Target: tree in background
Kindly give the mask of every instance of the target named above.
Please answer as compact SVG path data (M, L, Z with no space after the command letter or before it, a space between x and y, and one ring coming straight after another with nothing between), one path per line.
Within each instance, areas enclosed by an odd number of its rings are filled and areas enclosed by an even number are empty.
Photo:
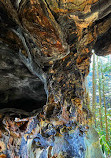
M101 68L102 78L102 82L103 90L102 88L103 92L103 96L104 102L105 113L105 117L106 131L106 139L108 142L108 127L107 114L106 104L105 91L105 75L104 77L103 72L105 73L105 68L104 71L102 71L102 66Z
M102 118L102 114L101 109L102 111L102 106L101 93L101 79L100 70L101 66L99 62L98 61L98 56L97 58L97 74L98 84L99 98L99 111L100 123L100 127L102 131L103 129L103 125Z
M96 84L95 73L96 75L95 70L95 54L93 50L93 70L92 81L93 91L92 104L92 112L94 117L92 118L94 118L95 126L96 128L96 119L95 114L96 110L95 112L96 108Z

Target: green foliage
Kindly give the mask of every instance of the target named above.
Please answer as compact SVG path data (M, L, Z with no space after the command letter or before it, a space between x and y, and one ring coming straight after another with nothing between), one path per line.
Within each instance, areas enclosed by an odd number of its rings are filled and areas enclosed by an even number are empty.
M111 133L111 125L110 121L111 115L111 109L109 109L111 108L107 109L108 125L109 139L107 142L106 137L106 132L105 127L106 129L105 124L105 117L104 112L104 108L103 106L102 111L103 128L101 131L100 124L99 113L99 109L96 110L96 129L100 137L100 142L103 153L105 153L106 157L109 158L111 155L111 137L110 139Z
M107 66L103 69L104 74L106 71L107 73L111 72L111 66L109 65Z
M106 140L105 135L102 135L100 138L100 142L102 149L103 153L107 154L105 155L110 155L111 148L111 144L107 141Z

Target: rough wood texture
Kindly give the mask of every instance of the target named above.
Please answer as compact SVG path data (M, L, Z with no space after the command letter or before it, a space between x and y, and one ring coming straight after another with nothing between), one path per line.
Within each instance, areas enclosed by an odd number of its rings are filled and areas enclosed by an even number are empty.
M1 105L0 116L0 157L15 158L74 158L102 158L103 155L99 145L99 137L96 131L91 127L92 121L92 115L85 103L85 77L88 75L92 48L96 50L97 55L106 55L111 53L111 1L107 0L43 0L0 0L0 52L1 60L0 67L1 71L0 86L0 101ZM31 102L34 101L33 104L28 104L29 100L27 100L26 97L32 98ZM20 105L18 105L18 97L20 100ZM26 99L26 102L22 100L22 97ZM45 93L44 94L43 85L44 84ZM42 104L46 101L46 106ZM47 96L47 102L46 99L45 92ZM24 107L26 103L27 107Z

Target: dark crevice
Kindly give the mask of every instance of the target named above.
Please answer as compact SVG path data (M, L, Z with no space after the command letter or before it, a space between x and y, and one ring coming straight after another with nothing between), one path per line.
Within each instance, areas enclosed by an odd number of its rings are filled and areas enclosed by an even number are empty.
M96 54L96 55L101 56L108 55L110 53L110 49L108 52L108 47L110 47L111 43L111 27L106 33L98 37L96 42L94 46L94 47Z
M111 13L109 13L109 14L101 19L95 21L94 25L96 25L103 22L103 23L109 19L111 18Z
M18 99L10 101L6 103L0 103L0 109L8 108L12 108L19 109L29 112L33 112L31 111L38 109L42 109L43 105L44 106L46 102L45 98L43 101L37 101L32 99L26 98L20 98L22 99Z

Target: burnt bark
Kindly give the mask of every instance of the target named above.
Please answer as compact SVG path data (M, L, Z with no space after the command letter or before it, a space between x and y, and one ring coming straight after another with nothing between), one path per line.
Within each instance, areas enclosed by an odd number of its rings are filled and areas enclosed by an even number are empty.
M110 31L111 18L109 10L110 2L103 6L98 0L90 0L92 1L82 0L76 1L70 0L64 1L34 0L26 1L1 0L0 5L0 44L2 57L3 59L6 52L14 67L13 67L14 70L8 68L7 60L3 60L2 69L6 68L8 78L8 82L6 79L6 73L2 71L3 79L9 83L13 77L12 83L17 79L21 82L21 77L28 80L29 89L32 89L32 94L28 93L31 98L38 101L36 93L41 98L40 94L43 92L43 103L46 99L43 89L35 90L30 85L29 78L32 81L36 80L37 83L44 85L45 92L47 96L47 101L43 107L42 98L40 103L37 107L36 111L33 111L32 114L27 113L28 109L24 111L21 105L22 110L16 110L9 107L8 100L15 100L9 91L13 86L13 84L8 84L9 87L5 90L4 85L0 87L3 98L1 102L7 102L7 109L2 109L0 113L0 157L19 158L36 158L34 157L43 158L68 157L85 158L102 158L103 156L99 143L99 137L92 125L92 115L88 107L84 104L85 96L85 77L89 74L90 59L92 54L91 52L92 48L99 48L99 43L104 40L101 38ZM106 45L103 55L109 53L110 43L106 38L107 47ZM19 72L18 78L14 78L17 74L17 70L21 72L24 68L23 75ZM19 97L24 93L15 93L15 98ZM22 90L24 86L23 83L19 89ZM18 85L14 84L14 88ZM24 84L27 83L25 79ZM1 107L4 107L3 103Z

